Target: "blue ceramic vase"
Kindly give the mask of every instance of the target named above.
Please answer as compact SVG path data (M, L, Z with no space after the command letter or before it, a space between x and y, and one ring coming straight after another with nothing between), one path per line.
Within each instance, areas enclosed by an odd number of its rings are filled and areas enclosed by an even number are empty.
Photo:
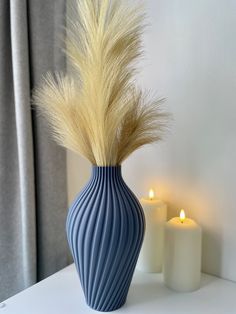
M145 228L145 220L142 208L139 202L135 196L125 183L121 174L121 167L117 166L101 167L93 166L92 175L89 182L74 201L69 210L67 220L67 235L69 244L82 286L87 304L92 308L99 311L112 311L117 309L125 303L131 281L143 240Z

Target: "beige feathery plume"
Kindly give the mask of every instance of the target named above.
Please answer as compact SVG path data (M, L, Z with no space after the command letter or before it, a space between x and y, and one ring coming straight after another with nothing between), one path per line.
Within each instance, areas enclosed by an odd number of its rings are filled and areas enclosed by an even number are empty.
M168 118L168 114L162 112L161 107L163 100L151 100L141 91L134 86L134 76L136 71L135 62L142 54L141 39L144 15L140 6L130 7L121 0L77 0L74 10L76 17L75 21L71 21L66 40L66 52L76 74L72 77L57 75L47 75L41 88L35 91L34 103L38 105L47 118L52 128L54 136L58 143L71 150L81 154L94 164L100 166L108 166L121 164L133 151L146 144L155 142L160 140Z

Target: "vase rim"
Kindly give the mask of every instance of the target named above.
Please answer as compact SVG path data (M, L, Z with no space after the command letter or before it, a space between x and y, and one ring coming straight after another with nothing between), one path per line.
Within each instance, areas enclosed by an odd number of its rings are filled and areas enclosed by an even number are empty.
M100 169L105 168L121 168L121 165L116 165L108 166L104 166L92 165L93 168L102 168Z

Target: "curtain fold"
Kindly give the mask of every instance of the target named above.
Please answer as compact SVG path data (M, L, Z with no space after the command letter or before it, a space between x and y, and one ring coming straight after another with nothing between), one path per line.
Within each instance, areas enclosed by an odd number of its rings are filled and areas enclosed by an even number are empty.
M5 299L62 268L71 262L64 229L67 210L66 157L65 151L54 143L51 137L46 123L36 110L31 110L30 99L32 89L40 84L42 76L48 71L65 70L65 59L60 48L62 44L61 36L65 13L65 0L42 1L34 0L0 0L0 7L0 301Z
M33 140L31 116L30 99L29 60L28 53L29 49L28 42L27 7L26 1L10 1L11 55L12 64L13 100L15 109L17 152L18 166L17 170L19 177L18 187L21 231L20 238L21 244L22 268L28 271L23 271L23 286L24 288L34 283L36 278L36 243L35 206L34 168L33 155ZM11 190L9 186L9 195ZM0 165L4 166L4 162Z

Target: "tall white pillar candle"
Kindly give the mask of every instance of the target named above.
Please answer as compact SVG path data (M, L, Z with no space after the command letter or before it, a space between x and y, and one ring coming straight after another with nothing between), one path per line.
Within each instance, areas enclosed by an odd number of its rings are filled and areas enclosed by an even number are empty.
M180 217L176 217L167 222L165 226L165 243L163 267L164 279L166 286L174 290L182 292L188 292L196 290L200 287L201 265L201 228L196 222L189 218L185 218L185 214L183 210L181 210Z
M162 272L163 255L164 235L164 227L167 217L167 208L166 204L159 199L155 198L153 190L150 190L149 194L149 198L142 198L140 201L144 211L146 223L146 227L144 239L137 265L137 269L146 272Z

